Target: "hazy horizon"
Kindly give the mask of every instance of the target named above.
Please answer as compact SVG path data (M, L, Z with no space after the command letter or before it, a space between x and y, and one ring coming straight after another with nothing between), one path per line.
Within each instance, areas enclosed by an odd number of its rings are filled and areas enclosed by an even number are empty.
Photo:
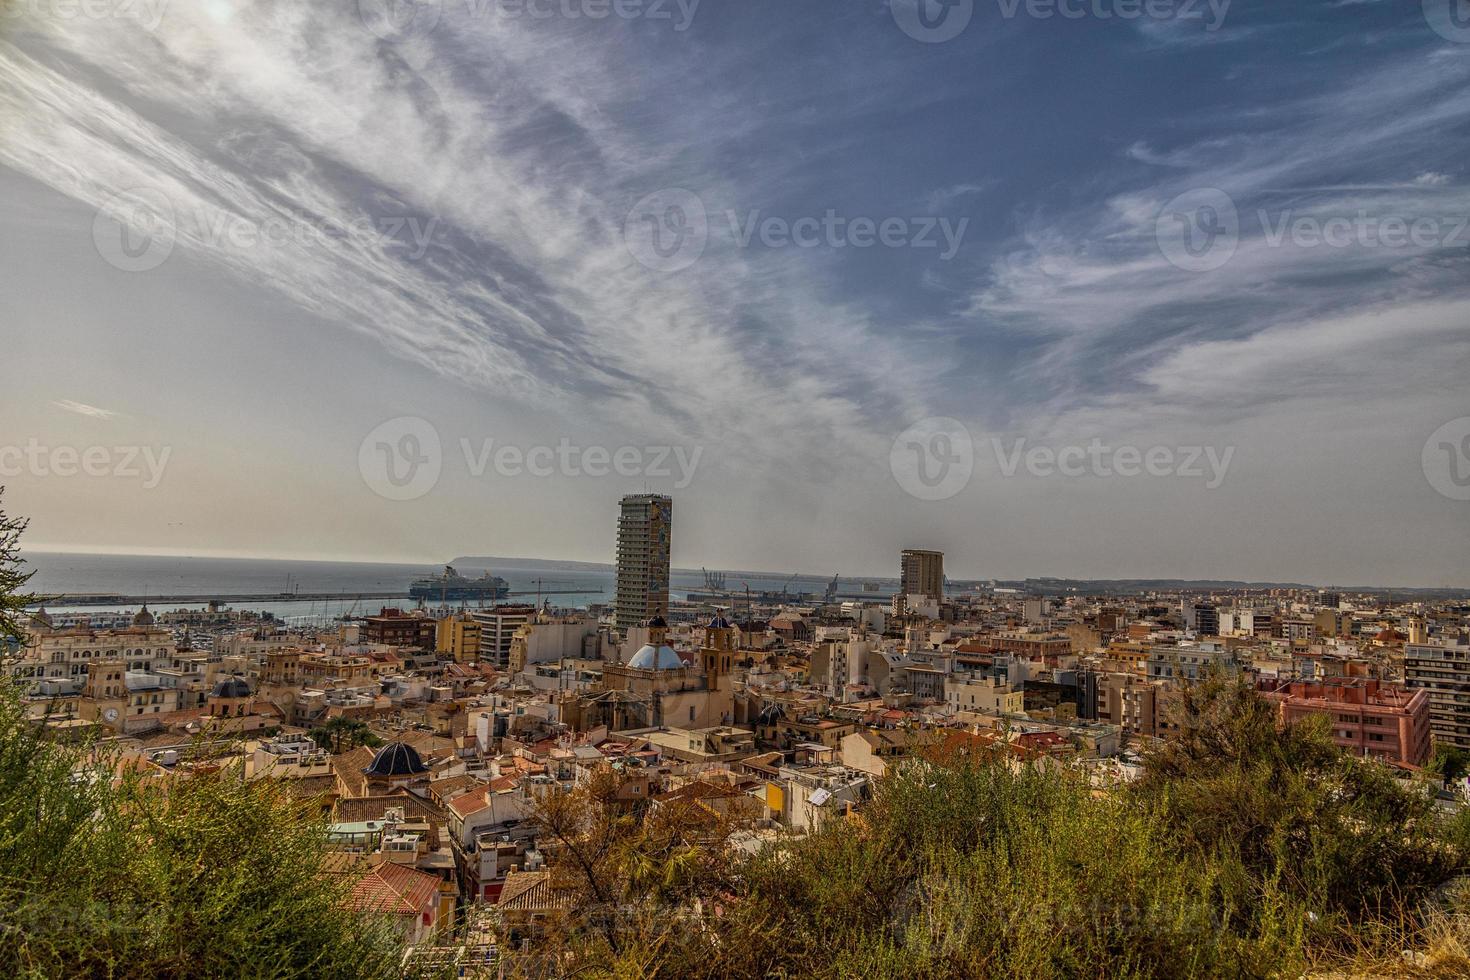
M432 567L453 564L460 558L483 558L502 563L500 567L517 568L516 562L536 562L550 565L561 564L596 565L606 569L616 568L612 560L483 555L471 553L429 559L399 558L349 558L326 556L284 556L237 554L177 553L150 553L124 551L66 550L25 547L21 554L32 559L53 555L59 557L120 557L234 560L285 563L322 563ZM951 569L946 555L946 578L957 581L1016 581L1052 578L1067 580L1122 581L1239 582L1253 584L1288 584L1320 588L1362 588L1466 591L1470 595L1470 585L1459 583L1421 584L1377 581L1370 579L1323 582L1281 580L1235 575L1212 576L1133 574L1118 574L1107 576L1082 576L1052 572L1023 575L977 575ZM829 579L832 573L794 568L741 568L708 564L687 564L676 558L671 566L675 573L694 574L703 569L715 572L776 576L797 574L802 579ZM897 568L886 571L837 571L843 580L898 580Z

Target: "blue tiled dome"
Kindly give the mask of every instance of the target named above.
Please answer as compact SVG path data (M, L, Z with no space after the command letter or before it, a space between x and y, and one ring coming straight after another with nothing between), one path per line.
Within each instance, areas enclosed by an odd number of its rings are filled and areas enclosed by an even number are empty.
M387 777L415 775L425 773L428 769L415 749L402 742L391 742L380 749L370 765L362 771L369 776Z
M220 680L215 686L211 695L216 698L248 698L252 693L248 682L242 677L232 676Z

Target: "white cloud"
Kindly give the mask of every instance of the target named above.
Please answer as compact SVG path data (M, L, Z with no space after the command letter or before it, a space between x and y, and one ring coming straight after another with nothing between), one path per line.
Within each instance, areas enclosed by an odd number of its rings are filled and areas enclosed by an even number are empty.
M68 412L101 420L110 420L118 416L119 412L68 399L62 399L51 402L51 404Z

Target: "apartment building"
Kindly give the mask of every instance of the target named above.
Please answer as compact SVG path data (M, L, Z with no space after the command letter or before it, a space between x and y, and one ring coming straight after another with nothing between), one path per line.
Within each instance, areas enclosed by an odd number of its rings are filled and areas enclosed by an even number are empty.
M1427 762L1431 749L1430 691L1423 688L1409 689L1367 678L1335 677L1318 681L1262 682L1262 694L1279 705L1282 721L1288 724L1316 715L1324 715L1330 720L1333 741L1339 748L1357 755L1417 766Z
M1239 669L1234 653L1224 643L1205 643L1167 647L1154 647L1150 652L1147 662L1147 677L1151 680L1168 680L1187 683L1195 683L1206 678L1213 671L1219 671L1225 674L1235 674Z
M475 610L470 613L479 625L478 655L481 662L504 668L509 665L512 644L517 631L535 620L537 611L532 604L514 604L497 606L484 610Z
M1440 743L1470 749L1470 642L1463 636L1449 638L1438 638L1426 643L1408 643L1404 650L1405 687L1427 690L1429 699L1429 712L1433 739Z
M669 608L670 563L672 520L672 499L655 493L624 496L620 502L617 542L616 595L614 604L615 624L620 630L642 625L656 617L667 617Z
M1015 689L993 677L961 674L948 677L944 684L944 701L955 712L973 712L992 715L1024 714L1024 697L1022 691Z
M83 627L52 630L43 622L30 633L28 642L17 656L4 658L0 663L0 672L22 684L28 690L35 690L40 681L72 681L78 686L85 682L89 664L98 661L120 661L126 671L149 672L158 667L172 666L177 650L172 631L155 625L152 614L145 608L134 617L131 626L119 629L99 630Z
M925 596L936 601L943 600L943 552L915 549L904 549L901 554L900 594L906 596Z

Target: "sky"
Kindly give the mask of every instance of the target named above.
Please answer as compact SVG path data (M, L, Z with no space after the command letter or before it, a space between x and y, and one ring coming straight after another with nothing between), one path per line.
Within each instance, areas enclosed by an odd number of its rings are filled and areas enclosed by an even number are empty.
M33 549L432 562L467 553L610 561L620 494L649 490L674 496L674 564L894 575L901 547L939 548L954 577L1188 577L1417 586L1470 586L1470 11L1462 0L1233 0L359 0L0 0L0 481Z

